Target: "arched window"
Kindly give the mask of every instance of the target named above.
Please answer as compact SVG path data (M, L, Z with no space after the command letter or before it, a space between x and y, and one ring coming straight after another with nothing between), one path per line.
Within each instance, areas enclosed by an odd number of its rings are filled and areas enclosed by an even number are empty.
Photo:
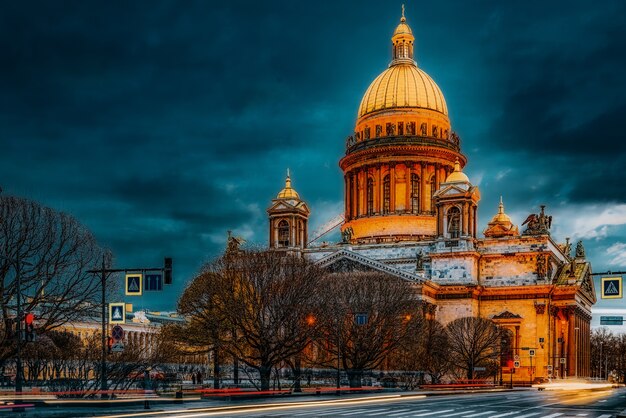
M281 247L289 247L290 243L289 240L290 232L289 223L285 220L281 220L278 225L278 245Z
M383 212L384 214L388 214L390 210L390 176L386 175L383 180Z
M447 213L447 226L448 233L450 238L460 238L460 212L459 208L455 206L449 209Z
M372 178L368 178L367 183L367 191L366 189L367 197L367 215L369 216L373 215L374 209L374 182Z
M433 212L434 213L436 208L435 207L434 195L436 191L436 187L435 176L433 175L430 180L430 188L431 212Z
M418 175L413 173L411 176L411 212L415 214L419 213L420 186L419 179Z

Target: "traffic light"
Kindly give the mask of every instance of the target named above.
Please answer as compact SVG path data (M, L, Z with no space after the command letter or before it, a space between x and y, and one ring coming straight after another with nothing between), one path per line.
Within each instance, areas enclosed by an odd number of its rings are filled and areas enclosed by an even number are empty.
M172 258L170 257L165 257L164 260L164 284L168 285L173 283L172 282Z
M24 319L25 327L24 336L25 336L24 340L28 342L32 342L36 340L36 335L34 325L35 316L34 314L29 312L25 314Z

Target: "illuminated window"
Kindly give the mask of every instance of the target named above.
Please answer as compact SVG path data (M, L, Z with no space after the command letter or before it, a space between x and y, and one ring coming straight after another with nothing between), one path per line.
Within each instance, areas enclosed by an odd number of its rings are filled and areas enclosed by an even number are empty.
M419 178L417 174L411 174L411 212L415 214L419 213L419 205L420 189Z
M389 213L390 209L390 179L389 175L388 175L384 177L383 182L383 213L385 214Z
M289 223L285 220L281 220L278 225L278 245L282 247L288 247L290 243L289 242L289 237L290 233L289 229Z

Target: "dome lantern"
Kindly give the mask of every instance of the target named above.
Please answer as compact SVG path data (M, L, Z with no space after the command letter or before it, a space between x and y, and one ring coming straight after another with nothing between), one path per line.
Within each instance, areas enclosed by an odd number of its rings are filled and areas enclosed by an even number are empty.
M402 5L402 15L400 22L396 28L392 37L392 42L393 46L392 53L392 61L390 65L391 66L403 63L407 63L415 65L414 56L414 41L415 39L412 33L410 26L406 23L406 19L404 13L404 5Z

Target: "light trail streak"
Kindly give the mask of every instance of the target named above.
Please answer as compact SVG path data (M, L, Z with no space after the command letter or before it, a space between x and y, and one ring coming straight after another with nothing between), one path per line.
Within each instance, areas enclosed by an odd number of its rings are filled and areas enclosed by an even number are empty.
M412 395L408 396L394 395L388 395L386 396L381 396L343 400L334 400L309 402L280 403L217 407L198 409L186 409L152 412L133 413L104 416L100 418L125 418L147 416L165 415L175 417L179 417L189 418L216 415L214 416L238 413L247 413L263 411L286 410L302 408L310 408L318 406L347 406L371 403L380 403L400 401L406 401L407 398L414 399L421 399L427 397L424 395Z

